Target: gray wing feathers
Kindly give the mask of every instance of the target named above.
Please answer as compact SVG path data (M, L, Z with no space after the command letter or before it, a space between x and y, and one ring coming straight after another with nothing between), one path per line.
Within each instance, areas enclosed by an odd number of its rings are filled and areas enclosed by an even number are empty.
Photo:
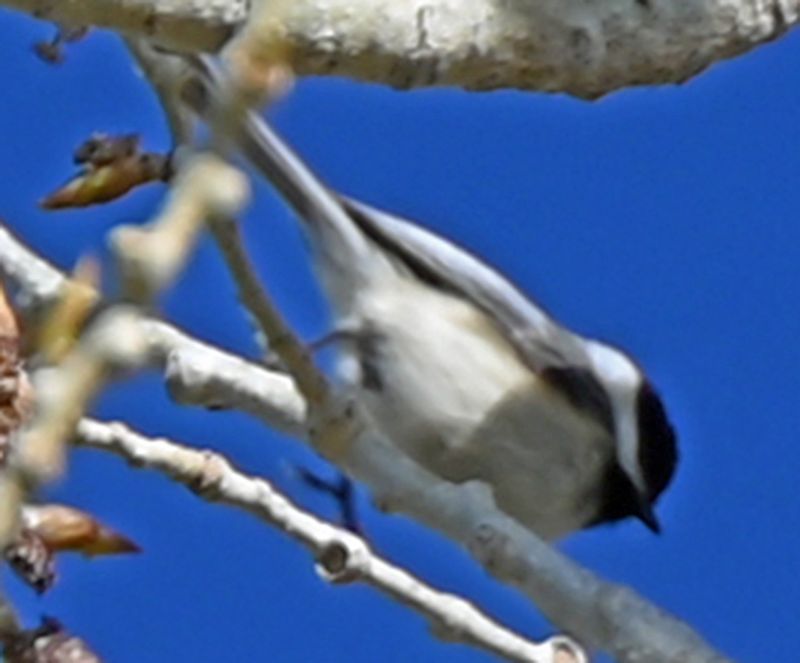
M409 221L381 211L353 199L342 197L342 201L348 211L359 216L363 222L370 225L372 233L381 235L403 252L422 264L453 291L476 303L493 319L499 322L502 331L532 369L538 371L546 367L567 365L574 366L588 365L589 361L582 346L572 333L560 326L503 276L465 250Z
M499 273L463 249L413 223L373 208L361 202L342 197L343 205L369 235L391 250L402 261L411 264L413 269L438 285L477 304L497 326L524 363L546 383L579 409L594 419L609 433L614 434L614 420L611 404L605 391L595 375L583 342L574 334L559 325Z

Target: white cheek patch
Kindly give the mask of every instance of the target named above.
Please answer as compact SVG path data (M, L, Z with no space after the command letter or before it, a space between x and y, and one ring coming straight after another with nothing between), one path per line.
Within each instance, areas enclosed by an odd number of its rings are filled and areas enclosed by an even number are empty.
M620 465L640 492L645 493L646 489L643 476L638 458L638 430L635 405L636 393L635 389L624 395L612 400L614 406L617 432L616 430L617 457Z
M589 340L587 346L596 374L608 391L614 414L617 459L620 465L639 491L645 492L644 478L638 459L638 450L639 446L636 401L642 378L640 371L624 354L607 346Z

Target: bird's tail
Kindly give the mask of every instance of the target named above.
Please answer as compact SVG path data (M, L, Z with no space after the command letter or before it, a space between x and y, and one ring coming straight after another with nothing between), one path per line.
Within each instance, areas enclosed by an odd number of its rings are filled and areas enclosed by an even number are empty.
M255 168L265 175L280 194L294 210L305 227L325 279L349 274L353 278L368 276L376 268L375 261L382 261L381 254L368 240L334 193L254 111L245 114L237 139L238 147ZM223 94L223 75L218 65L209 56L197 56L192 59L202 88L202 95L188 95L187 101L200 116L208 119L221 102ZM338 283L339 288L349 284Z

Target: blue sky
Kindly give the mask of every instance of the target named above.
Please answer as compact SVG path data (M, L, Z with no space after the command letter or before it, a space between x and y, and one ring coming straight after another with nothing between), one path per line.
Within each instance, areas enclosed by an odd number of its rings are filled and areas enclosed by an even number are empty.
M642 362L659 388L679 432L682 456L676 480L658 507L665 533L657 538L633 521L576 535L561 544L562 550L607 578L629 584L668 610L686 619L724 652L742 661L781 660L800 648L797 624L800 493L800 367L798 297L800 278L800 80L797 75L800 35L793 34L734 61L718 65L686 85L620 92L596 103L530 93L469 94L449 89L402 93L342 80L307 79L271 113L275 124L332 185L376 205L414 218L469 247L506 272L548 310L577 331L622 345ZM206 504L154 474L130 470L115 457L82 450L74 454L69 475L51 496L93 510L137 539L146 552L138 557L96 561L62 560L60 584L42 600L7 578L28 621L52 613L90 641L110 662L243 660L353 662L432 660L464 663L489 660L473 650L435 642L419 617L362 587L330 588L317 578L305 551L246 515ZM164 189L156 185L98 210L44 214L35 203L71 173L71 150L93 131L139 132L150 149L169 143L156 102L112 35L97 33L71 48L62 67L48 67L30 55L32 42L52 36L52 27L0 10L0 130L0 214L30 245L66 269L85 251L105 255L105 234L114 224L147 219L157 208ZM93 408L98 416L124 419L143 431L222 450L242 468L273 480L295 499L324 515L335 516L333 505L294 478L296 464L328 470L298 443L280 438L246 416L173 408L157 375L148 374L113 387ZM377 515L362 498L362 517L375 547L440 587L460 590L509 625L538 638L552 630L519 595L496 584L457 547L401 517ZM245 231L264 278L289 318L307 339L326 331L325 307L314 283L296 224L264 184L257 186L257 199L245 218ZM216 251L206 241L163 303L164 314L203 338L252 356L257 351Z

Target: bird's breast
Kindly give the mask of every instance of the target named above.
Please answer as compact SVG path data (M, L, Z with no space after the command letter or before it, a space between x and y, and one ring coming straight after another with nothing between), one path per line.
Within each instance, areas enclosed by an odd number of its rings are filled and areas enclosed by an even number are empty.
M458 297L400 281L388 293L361 298L349 319L356 319L363 332L344 349L348 377L378 429L428 470L450 481L484 480L491 485L500 509L546 536L555 536L583 525L594 513L583 513L585 496L597 488L593 484L613 449L607 433L596 423L575 414L569 403L521 362L509 343L484 313Z

